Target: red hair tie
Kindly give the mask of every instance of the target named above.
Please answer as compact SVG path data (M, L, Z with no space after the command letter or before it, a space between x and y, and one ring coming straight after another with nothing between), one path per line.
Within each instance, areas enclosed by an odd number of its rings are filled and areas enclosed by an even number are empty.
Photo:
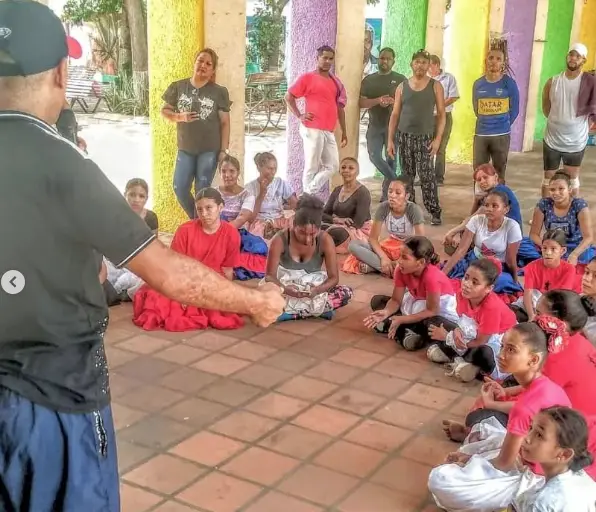
M566 323L555 317L546 315L538 315L534 321L543 331L547 337L547 351L554 354L561 352L566 347L568 340L568 335Z

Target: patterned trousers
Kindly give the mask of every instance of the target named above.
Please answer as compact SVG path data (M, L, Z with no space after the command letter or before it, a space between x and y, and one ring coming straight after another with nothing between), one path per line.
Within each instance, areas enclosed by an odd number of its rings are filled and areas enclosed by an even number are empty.
M430 151L430 145L433 139L432 135L418 135L398 132L398 149L402 170L402 174L407 184L407 189L410 201L415 202L415 198L414 181L417 174L419 178L422 192L424 206L431 215L436 216L441 214L441 209L439 201L435 170L433 165L433 161Z

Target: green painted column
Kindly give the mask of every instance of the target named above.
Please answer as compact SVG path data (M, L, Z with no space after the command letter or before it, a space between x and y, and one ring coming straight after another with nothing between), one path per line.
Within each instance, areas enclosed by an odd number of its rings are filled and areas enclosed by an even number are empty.
M565 58L569 49L571 32L573 23L574 9L574 2L571 0L550 0L549 5L546 32L546 41L544 46L544 50L540 80L538 91L538 106L536 120L536 125L534 135L536 140L542 140L546 122L545 118L540 107L542 103L542 93L544 85L549 78L563 71L565 67Z
M407 76L411 75L410 63L412 54L425 47L426 39L428 0L387 0L387 5L385 19L383 25L382 45L393 48L396 53L396 62L394 70Z

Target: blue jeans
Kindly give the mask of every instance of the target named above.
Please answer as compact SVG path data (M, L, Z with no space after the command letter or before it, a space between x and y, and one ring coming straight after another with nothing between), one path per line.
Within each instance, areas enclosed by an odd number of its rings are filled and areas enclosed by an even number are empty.
M194 182L196 192L203 188L211 186L217 166L218 152L204 152L197 155L193 155L181 150L178 150L174 173L173 183L174 191L179 203L185 211L190 219L194 219L196 215L194 198L191 193L191 189Z
M0 511L9 512L120 512L120 504L116 441L110 405L100 411L84 414L59 413L35 404L5 388L0 388Z
M382 186L381 201L387 200L388 189L391 181L397 179L396 166L396 162L390 159L386 153L388 134L388 127L382 128L371 126L370 123L366 134L367 148L370 160L384 177Z

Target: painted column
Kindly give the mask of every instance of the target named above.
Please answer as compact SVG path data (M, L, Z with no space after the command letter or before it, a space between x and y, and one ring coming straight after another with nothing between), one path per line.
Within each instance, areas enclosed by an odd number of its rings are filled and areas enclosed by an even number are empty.
M532 47L534 39L534 29L536 22L537 0L508 0L505 8L503 30L508 42L509 61L513 77L517 83L520 94L520 110L519 115L512 128L510 151L521 151L523 147L524 134L530 78L532 55Z
M246 0L204 0L205 18L209 20L205 25L205 45L215 50L219 58L219 66L217 72L217 83L224 86L228 89L232 104L231 115L230 153L242 163L244 159L245 136L244 130L245 78L246 12ZM241 176L242 184L244 181L244 169ZM213 182L218 184L219 174Z
M288 83L291 86L299 76L316 68L317 50L320 46L327 45L335 48L336 44L337 20L337 0L292 0L290 15L290 43ZM287 133L288 155L287 180L297 193L302 192L302 179L304 168L304 159L302 142L299 132L299 122L292 114L288 114L288 126ZM299 108L303 110L303 102L298 101Z
M196 52L203 46L204 37L203 22L203 0L177 0L174 8L165 0L152 1L148 13L149 72L150 78L150 113L153 165L153 180L151 192L154 208L160 219L160 229L167 232L172 232L184 221L188 219L176 200L173 189L172 180L177 150L175 124L162 118L160 113L163 103L162 96L171 82L191 76Z
M536 140L542 140L546 122L546 120L541 111L541 96L544 85L548 79L564 70L565 66L565 57L568 52L574 12L574 2L570 0L550 0L549 5L546 31L545 44L537 102L539 106L537 110L536 122L534 135Z
M336 47L337 51L335 68L337 75L342 81L346 89L348 101L345 111L348 142L347 146L340 150L340 158L351 156L358 159L360 123L360 117L361 113L359 105L360 88L363 74L364 38L366 0L337 0L337 7L338 11ZM341 185L341 177L337 173L332 180L333 185ZM341 132L338 127L336 134L337 141L341 141Z
M444 38L444 31L446 8L446 0L428 0L426 27L426 40L425 47L427 51L440 57L441 59L443 56Z
M504 25L505 17L505 10L506 0L490 0L489 25L489 36L497 37L502 35Z
M428 0L387 0L386 14L383 25L382 45L393 48L396 53L396 61L394 70L407 76L411 76L411 57L416 51L425 47L426 41L426 30L427 22Z
M581 42L587 46L588 50L588 55L587 62L583 69L590 70L596 68L596 0L585 0L586 2L583 7L583 13L582 11L579 39L572 42Z
M455 0L452 4L452 24L450 31L452 38L448 57L449 71L458 79L458 86L461 97L453 114L454 118L453 129L447 153L448 161L459 163L470 163L472 159L473 141L476 119L472 103L472 90L474 82L483 75L489 31L490 0Z
M582 30L583 16L588 0L570 0L574 5L572 24L570 34L570 45L580 40L581 30ZM592 30L594 29L592 26Z

